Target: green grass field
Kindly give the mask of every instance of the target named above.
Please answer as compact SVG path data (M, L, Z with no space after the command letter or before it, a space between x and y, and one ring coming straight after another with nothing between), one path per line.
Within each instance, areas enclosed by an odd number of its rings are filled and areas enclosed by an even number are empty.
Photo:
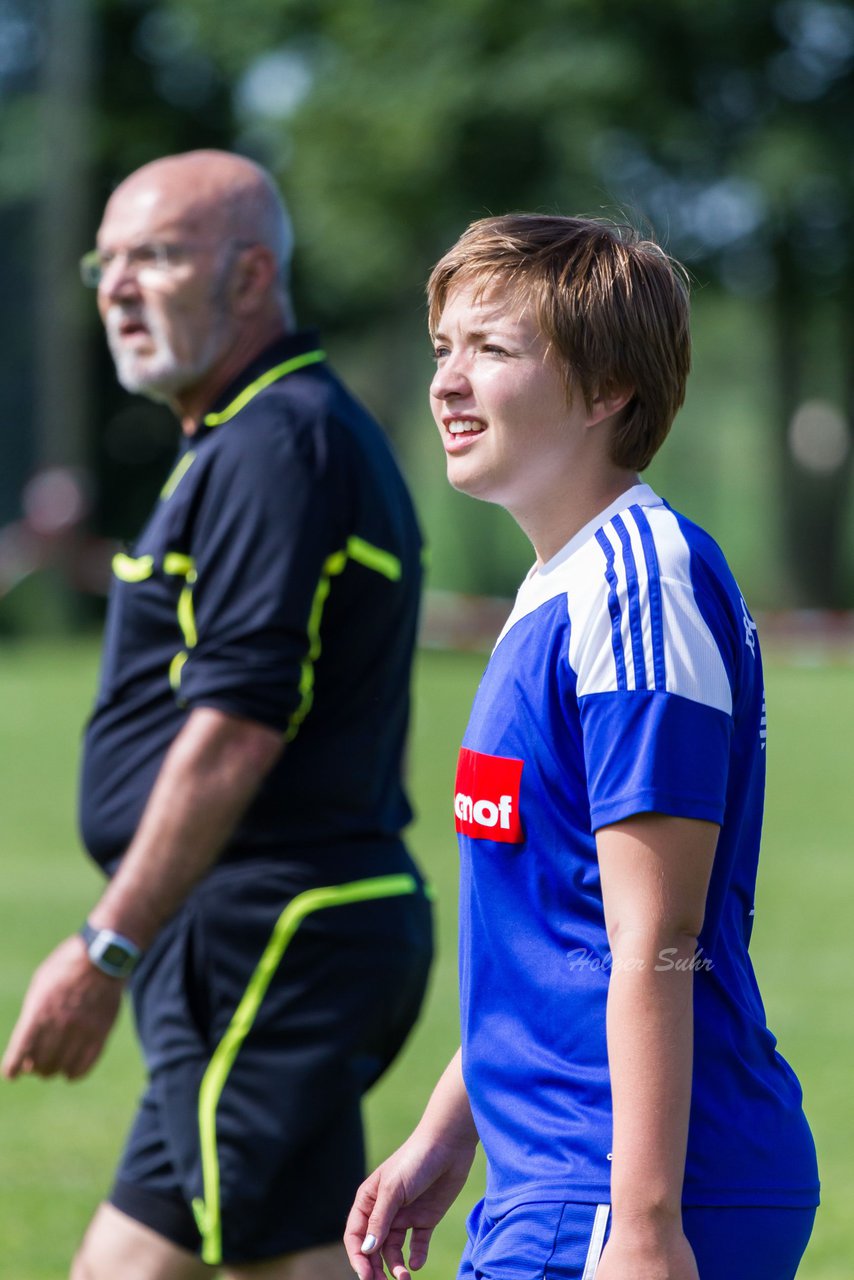
M850 1078L854 1059L854 935L849 921L854 894L854 860L850 860L850 726L854 717L854 668L849 664L798 666L776 660L768 668L770 787L753 952L771 1023L804 1084L806 1103L819 1147L825 1199L800 1280L848 1280L854 1255L854 1153L851 1146ZM81 922L97 890L97 878L80 853L73 819L78 739L94 684L97 649L93 640L59 645L7 645L0 650L0 811L2 815L4 891L0 905L0 1036L7 1037L30 973L46 951ZM13 1280L64 1280L70 1255L92 1210L106 1189L142 1076L126 1018L91 1078L75 1085L27 1080L0 1086L0 1275ZM370 1098L368 1108L371 1155L378 1161L405 1136L455 1045L455 852L450 803L455 754L483 659L472 655L425 653L420 657L411 773L418 818L412 842L439 893L440 950L426 1014L398 1063ZM425 1278L446 1280L454 1274L467 1206L479 1193L481 1173L477 1170L457 1207L438 1231Z

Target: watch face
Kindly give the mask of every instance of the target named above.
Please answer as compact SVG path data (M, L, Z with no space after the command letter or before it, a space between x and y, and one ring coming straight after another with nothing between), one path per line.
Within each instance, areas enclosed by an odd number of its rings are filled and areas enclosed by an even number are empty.
M113 977L123 978L131 974L139 958L139 952L134 944L109 930L92 931L94 935L87 939L87 944L91 961L105 973Z
M130 958L127 951L120 946L114 943L108 943L101 951L101 960L112 968L121 969L126 967Z

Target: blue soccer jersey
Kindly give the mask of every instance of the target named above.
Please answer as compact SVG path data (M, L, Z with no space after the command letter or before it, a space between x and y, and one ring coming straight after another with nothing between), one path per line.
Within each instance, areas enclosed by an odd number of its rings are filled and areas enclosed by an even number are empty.
M721 828L695 967L695 1062L684 1197L686 1205L814 1205L819 1197L815 1149L802 1109L799 1082L774 1047L748 953L763 806L766 734L762 668L756 629L720 550L712 539L640 483L626 493L525 580L478 689L460 758L454 805L461 852L461 1006L464 1076L488 1163L487 1210L493 1217L527 1201L610 1199L611 1102L605 1024L610 963L594 834L598 828L645 811L718 822Z

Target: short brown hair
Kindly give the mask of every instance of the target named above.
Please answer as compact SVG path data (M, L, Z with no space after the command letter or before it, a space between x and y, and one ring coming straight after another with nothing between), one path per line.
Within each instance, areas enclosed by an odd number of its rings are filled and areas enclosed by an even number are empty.
M428 282L429 324L434 332L450 292L460 285L474 285L480 294L495 284L512 289L523 303L533 304L540 327L565 367L570 391L577 386L588 405L596 394L634 389L613 436L611 454L616 465L634 470L645 469L661 445L683 400L690 363L690 339L687 272L651 239L643 239L635 229L595 219L525 214L513 214L474 221L434 268Z

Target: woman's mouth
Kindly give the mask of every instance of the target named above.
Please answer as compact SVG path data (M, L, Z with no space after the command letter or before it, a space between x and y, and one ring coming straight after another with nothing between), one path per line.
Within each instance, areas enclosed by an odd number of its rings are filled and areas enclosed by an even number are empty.
M486 428L486 424L478 419L462 417L451 417L444 419L444 424L448 432L454 436L481 434Z

